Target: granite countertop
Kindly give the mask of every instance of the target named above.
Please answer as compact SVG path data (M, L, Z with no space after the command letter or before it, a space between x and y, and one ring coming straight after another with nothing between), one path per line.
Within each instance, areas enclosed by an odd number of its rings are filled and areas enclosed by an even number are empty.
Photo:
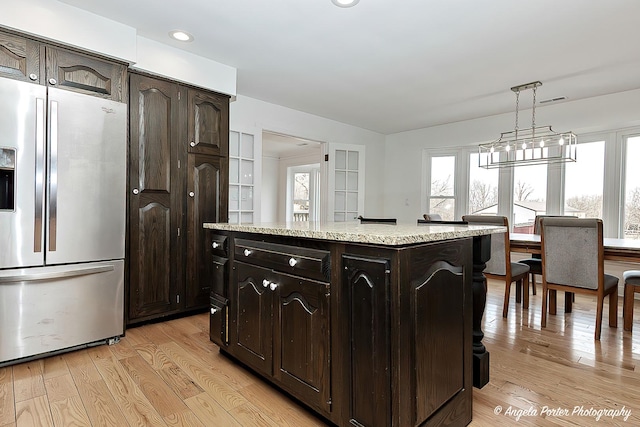
M386 224L362 224L354 222L293 222L289 223L268 223L248 224L244 225L223 223L204 223L202 227L211 229L282 236L346 242L365 243L393 246L439 241L505 232L507 227L484 225L462 225L440 224L436 225L400 223L396 225Z

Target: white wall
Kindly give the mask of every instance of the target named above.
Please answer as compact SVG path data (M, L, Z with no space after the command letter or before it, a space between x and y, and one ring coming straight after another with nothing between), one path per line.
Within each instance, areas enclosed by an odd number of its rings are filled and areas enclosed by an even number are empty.
M278 217L279 182L279 173L275 173L279 168L279 158L268 156L262 156L262 175L261 198L261 222L278 222Z
M0 26L103 55L131 64L135 64L135 68L231 96L236 96L236 69L232 67L138 36L136 29L54 0L20 0L18 1L4 1L0 9Z
M384 185L383 203L385 207L383 215L397 217L399 221L414 221L423 215L422 196L426 190L425 185L422 181L422 154L424 149L475 145L497 139L501 132L513 130L515 117L513 112L489 117L388 135L385 142ZM580 141L580 133L594 132L640 125L640 89L536 108L536 126L552 125L555 131L574 131ZM520 110L520 122L521 128L531 117L531 111Z
M262 131L265 130L322 142L331 142L349 144L357 144L366 146L365 197L365 213L369 216L379 216L384 212L382 191L385 177L384 169L385 147L385 139L384 135L310 114L243 96L239 94L236 99L230 106L230 129L255 134L255 144L262 146Z

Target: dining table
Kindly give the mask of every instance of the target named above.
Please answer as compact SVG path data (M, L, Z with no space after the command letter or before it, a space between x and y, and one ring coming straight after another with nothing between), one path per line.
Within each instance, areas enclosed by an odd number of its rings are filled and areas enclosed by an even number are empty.
M635 263L640 263L640 239L603 238L604 254L604 260L619 261ZM517 233L510 233L510 248L512 252L519 252L537 254L541 254L541 239L540 235ZM550 292L549 309L550 314L556 314L556 292ZM571 312L572 308L572 298L565 297L565 312Z
M640 239L603 238L604 254L604 260L631 262L640 262ZM510 248L512 252L520 252L536 254L541 254L541 240L540 235L517 233L510 233Z

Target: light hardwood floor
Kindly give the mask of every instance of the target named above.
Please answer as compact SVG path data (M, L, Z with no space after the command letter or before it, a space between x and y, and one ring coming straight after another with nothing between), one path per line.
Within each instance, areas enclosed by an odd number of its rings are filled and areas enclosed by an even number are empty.
M324 422L252 374L219 354L217 347L208 340L208 315L203 314L129 329L120 343L112 346L101 346L7 367L0 368L0 426L246 426L324 426ZM593 340L595 301L583 296L577 296L573 313L565 315L560 305L556 316L550 316L546 330L540 328L540 294L531 297L529 310L522 311L512 298L508 320L501 317L503 286L490 280L487 307L484 321L485 343L491 354L491 382L482 389L474 389L473 427L502 425L537 426L640 425L640 370L635 367L640 361L640 322L636 320L634 333L623 331L620 311L619 328L613 329L604 324L600 343ZM623 409L631 412L625 422L622 414L614 418L603 413L598 422L596 411ZM572 414L575 407L583 407L583 414ZM517 418L517 410L529 412ZM494 414L498 407L503 409L499 415ZM555 416L549 410L560 411Z

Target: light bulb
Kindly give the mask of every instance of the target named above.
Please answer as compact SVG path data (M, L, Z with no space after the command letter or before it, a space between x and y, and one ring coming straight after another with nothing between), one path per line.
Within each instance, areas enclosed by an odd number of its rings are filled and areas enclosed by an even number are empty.
M564 145L565 142L563 137L562 136L559 140L559 144L560 146Z
M523 142L522 144L522 148L523 150L527 148L527 146L526 142Z
M493 146L490 148L490 153L494 153L495 149Z
M541 148L544 147L545 143L544 139L541 139L540 142L540 144L539 144Z
M507 152L511 151L510 150L510 145L506 145L505 150Z

